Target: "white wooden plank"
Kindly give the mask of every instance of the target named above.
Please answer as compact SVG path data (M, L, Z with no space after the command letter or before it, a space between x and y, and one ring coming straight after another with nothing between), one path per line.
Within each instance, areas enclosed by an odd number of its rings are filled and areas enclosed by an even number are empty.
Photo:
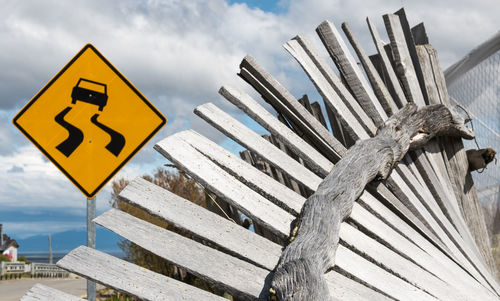
M304 197L268 176L263 176L263 173L251 165L240 159L231 153L210 140L194 131L184 131L173 135L188 143L213 161L218 163L222 168L242 182L265 197L289 212L294 215L298 215L302 207L304 201Z
M439 300L434 297L403 280L373 264L367 264L370 262L342 245L339 245L336 254L336 265L341 269L361 280L369 283L374 287L381 291L398 300Z
M330 295L334 298L340 300L372 301L389 301L393 299L361 284L335 271L331 271L324 275L329 286Z
M354 205L350 218L365 229L377 237L377 241L381 242L407 257L416 264L447 283L462 294L470 299L478 298L482 300L496 300L497 297L480 284L433 245L412 228L405 223L398 217L375 199L363 194L363 205L375 212L385 220L383 221L375 216L358 204ZM397 256L391 256L390 260L402 260ZM359 239L352 242L357 244L362 241ZM405 272L402 277L408 277L409 273ZM414 274L421 272L416 268ZM374 243L370 240L367 240L368 243ZM402 271L407 267L403 266Z
M207 139L200 135L195 135L194 133L190 132L184 132L177 134L174 136L179 136L179 134L184 135L185 133L187 137L186 142L191 143L197 144L197 141L200 141L205 139ZM224 150L216 145L216 144L212 143L212 144L206 146L202 152L205 154L210 153L211 148L212 149L214 154L211 154L217 156L216 153L217 154ZM363 217L363 219L359 219L356 217L354 211L352 216L350 217L362 224L366 217ZM244 173L245 169L243 168L237 168L232 170L235 172L242 173ZM231 154L226 151L225 152L227 153L221 153L220 157L223 158L230 155ZM217 162L222 165L228 162L226 161L228 160L220 160L221 159L217 160ZM380 233L379 229L375 227L371 227L368 229L373 229L372 231L377 232L375 233ZM261 173L260 172L260 177L263 178L267 178ZM368 250L361 250L368 253L370 252L369 248ZM272 187L268 187L265 189L273 189ZM282 197L287 197L282 195L277 197ZM304 199L302 197L302 202L300 203L303 203ZM381 232L387 232L387 230L385 230ZM253 176L259 176L257 175L259 174L255 175ZM176 142L171 142L174 143Z
M306 162L306 165L316 173L324 177L333 168L333 164L314 148L302 139L259 104L247 94L242 91L229 86L224 86L218 92L235 105L266 129L275 137L282 141L288 141L287 146L294 154L296 154Z
M399 16L392 14L386 14L384 17L384 21L391 43L391 47L393 52L393 56L396 64L396 68L400 77L406 92L408 99L420 106L425 106L425 102L419 84L406 42Z
M69 253L57 263L58 266L88 279L91 279L106 286L143 300L159 301L163 300L167 301L190 300L227 300L223 298L184 283L154 272L96 250L84 246L80 246Z
M392 280L389 281L395 281L390 274L377 267L375 268L371 267L370 269L375 269L374 274L367 278L364 276L370 284L376 287L386 288L381 282ZM189 160L191 156L186 155L186 151L175 155L169 154L168 156L170 160L177 163L179 158L186 158L186 160L195 161L197 166L202 169L207 169L203 164L200 158L193 159ZM214 186L210 187L211 191L221 190L221 187L231 186L240 187L237 183L228 184L228 181L219 181L213 184ZM168 140L172 137L169 137L161 142L162 145L182 145L182 143L177 140ZM363 274L363 271L359 271L355 269L343 267L345 269L350 273L356 275L359 273ZM340 266L340 262L348 263L342 257L337 256L337 262ZM189 169L186 170L183 165L179 165L198 180L198 176L193 174ZM237 194L233 194L233 198L237 199L241 198L242 193ZM365 262L360 263L361 266L366 265L374 265L368 261L363 261ZM384 292L388 294L393 294L389 290ZM415 293L413 289L410 295L414 293L418 295L421 293ZM363 252L370 252L370 250L363 249ZM283 231L282 235L286 235L288 233ZM167 153L171 150L166 150L165 153ZM398 280L404 283L407 283L402 280ZM204 180L200 178L202 184ZM182 148L186 148L184 145ZM286 156L284 153L282 156ZM320 180L318 177L318 181ZM360 268L364 269L363 267Z
M240 66L241 70L247 70L249 74L253 76L255 80L261 84L286 106L310 128L320 136L335 152L341 156L345 154L345 149L317 119L305 109L289 91L288 91L261 66L256 61L253 57L247 55L242 62ZM244 79L248 79L243 73ZM260 89L257 90L262 93Z
M352 227L350 224L342 224L340 231L341 238L350 248L354 248L367 255L392 273L441 300L467 300L467 297L448 284L409 260L402 257L385 246ZM355 204L352 214L356 214L355 210L362 210L359 205Z
M170 224L179 229L218 246L225 251L267 269L272 270L276 264L275 256L281 252L281 246L266 239L224 218L172 193L150 182L138 177L128 184L120 194L120 199L144 210L153 215L161 219L165 220Z
M168 137L155 144L155 149L179 167L189 172L192 177L199 183L203 185L218 196L222 198L258 223L265 227L283 239L287 236L290 230L290 224L294 218L293 216L269 201L232 176L187 143L179 139Z
M96 223L112 231L117 234L197 276L201 279L217 286L234 296L245 299L262 298L267 296L265 280L270 271L216 250L173 232L164 229L116 209L111 209L94 219Z
M295 132L301 137L306 140L333 162L336 162L345 154L346 150L344 146L332 136L325 128L322 133L316 132L307 122L311 116L299 116L299 114L311 114L304 108L299 112L295 112L290 109L289 106L282 101L283 98L279 99L273 94L245 68L240 68L240 75L243 77L255 87L262 95L264 99L268 102L282 115L286 117L286 121L290 124ZM288 101L295 101L292 99Z
M388 79L387 83L395 93L393 96L396 103L400 108L404 106L407 102L406 97L393 68L389 58L384 48L384 45L376 28L376 27L368 17L366 20L373 39L373 41L382 61L381 67L384 69L384 73L388 75Z
M141 208L179 228L201 239L207 240L215 244L224 250L243 258L249 259L256 264L265 268L272 270L278 262L282 247L247 230L231 222L169 192L141 178L137 178L126 187L120 195L123 200ZM387 298L361 284L346 278L334 271L330 271L327 275L332 295L340 300L367 300L387 300Z
M470 253L463 254L460 250L461 248L465 253L469 250L467 246L461 244L460 248L453 242L461 242L461 239L457 235L456 230L446 226L447 219L437 221L414 194L412 190L398 173L392 173L391 178L405 193L408 199L421 215L424 219L436 233L441 240L451 252L452 255L457 261L461 265L465 268L479 281L485 284L483 278L467 258L472 259ZM411 177L411 173L402 171L406 177ZM440 223L444 224L447 232L444 231L440 224ZM405 169L405 165L401 164L398 168ZM432 212L439 214L440 210L437 209ZM427 201L432 200L432 196L428 196ZM428 204L433 204L433 202L428 202Z
M315 190L321 181L319 177L299 163L286 155L276 147L221 110L211 103L198 106L195 110L195 113L230 138L261 156L264 152L272 155L273 160L267 160L270 164L286 173L292 178L306 186L308 189ZM283 170L282 166L287 166L291 167L287 171Z
M490 274L486 267L485 263L470 232L465 223L462 216L455 211L456 209L451 206L452 201L451 200L454 196L453 192L448 191L443 194L441 200L444 208L454 222L453 226L450 220L445 216L441 208L434 199L426 186L417 188L416 190L427 195L422 197L425 199L430 207L432 212L457 246L464 253L466 257L489 283L496 286L496 282L492 279ZM423 157L419 162L427 163L427 166L422 166L428 176L437 176ZM444 187L439 184L447 180L440 178L441 179L431 184L438 189L442 189Z
M376 96L388 116L390 116L398 110L391 95L390 94L375 67L350 28L347 23L343 23L342 28L351 45L355 51L360 61L363 66L366 73Z
M334 112L344 120L348 132L354 140L361 139L366 139L370 137L367 132L373 135L376 131L376 127L372 120L367 115L343 85L340 80L333 72L326 63L319 58L314 49L303 37L298 36L287 42L284 46L287 51L293 56L302 67L316 87L318 91L322 96L327 106ZM308 43L307 51L302 45L307 45L304 43Z
M85 300L56 289L37 283L19 300L22 301L83 301Z
M324 21L317 27L316 31L321 39L325 47L341 73L344 77L353 94L354 98L361 104L364 110L372 119L377 127L381 125L387 118L387 115L378 101L369 84L363 75L361 70L358 66L356 61L350 52L335 26L330 21Z

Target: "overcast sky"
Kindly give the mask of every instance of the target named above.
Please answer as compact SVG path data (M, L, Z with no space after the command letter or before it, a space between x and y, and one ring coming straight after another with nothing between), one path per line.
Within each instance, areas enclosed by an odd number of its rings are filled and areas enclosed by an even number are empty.
M381 15L391 13L405 6L411 26L424 21L431 42L438 50L442 66L447 67L500 29L498 15L500 4L499 0L413 1L362 0L342 1L329 0L247 1L117 1L10 1L0 0L3 13L0 24L0 219L5 231L16 238L83 228L85 224L85 197L13 127L11 121L13 117L86 43L92 43L105 56L168 118L168 125L116 176L130 178L152 172L166 161L151 148L155 142L181 130L192 128L234 151L239 148L208 127L191 112L198 105L211 101L245 122L239 112L216 93L221 85L229 84L251 91L236 75L241 60L247 53L253 56L297 97L305 93L318 100L313 87L294 60L281 46L296 34L304 34L320 45L314 28L327 18L338 26L346 20L371 55L374 51L365 20L368 15L377 24L380 32L385 32ZM109 185L98 194L98 212L109 208Z

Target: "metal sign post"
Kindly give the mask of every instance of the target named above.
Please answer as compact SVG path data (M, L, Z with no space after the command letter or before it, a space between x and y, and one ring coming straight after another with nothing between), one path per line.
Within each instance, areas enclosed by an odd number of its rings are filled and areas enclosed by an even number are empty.
M95 249L96 247L96 226L93 220L96 216L96 197L92 198L87 198L87 247ZM92 301L96 301L96 282L89 280L87 280L87 300Z

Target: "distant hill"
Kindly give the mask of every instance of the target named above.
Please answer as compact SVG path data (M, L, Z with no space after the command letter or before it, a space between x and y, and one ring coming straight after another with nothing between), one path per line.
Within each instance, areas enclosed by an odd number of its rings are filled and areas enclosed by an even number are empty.
M53 253L64 253L70 251L79 246L86 245L86 230L75 230L73 231L69 231L52 234L51 238L52 246ZM114 233L104 228L98 226L96 231L97 241L96 245L98 250L109 252L121 252L117 244L122 238ZM42 252L48 252L48 234L46 235L40 235L34 236L24 239L15 240L19 243L19 254L27 253Z

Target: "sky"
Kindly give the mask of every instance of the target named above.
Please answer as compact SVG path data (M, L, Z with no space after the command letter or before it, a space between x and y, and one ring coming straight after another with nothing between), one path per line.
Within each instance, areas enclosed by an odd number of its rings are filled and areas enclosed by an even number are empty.
M168 161L152 149L157 141L182 130L194 129L234 152L240 151L240 147L217 132L192 113L195 107L211 101L260 133L265 132L216 93L222 85L232 85L251 93L251 88L237 76L239 63L246 54L250 54L297 97L308 94L312 100L320 100L317 92L293 58L281 46L297 34L303 34L312 40L319 48L321 43L315 33L315 29L323 20L330 20L339 28L342 21L348 23L369 54L375 53L365 19L370 16L387 42L382 17L404 6L411 25L425 22L430 41L437 50L443 67L451 65L500 29L498 14L500 7L498 0L413 1L361 0L342 1L338 0L226 1L222 0L200 1L138 1L99 0L77 1L32 1L0 0L3 14L0 23L0 218L5 233L19 239L41 234L85 229L86 199L12 124L12 117L86 44L91 43L153 103L168 119L168 124L114 177L131 179L144 174L150 174ZM97 212L101 213L110 208L110 184L97 195ZM321 48L323 57L328 54Z

